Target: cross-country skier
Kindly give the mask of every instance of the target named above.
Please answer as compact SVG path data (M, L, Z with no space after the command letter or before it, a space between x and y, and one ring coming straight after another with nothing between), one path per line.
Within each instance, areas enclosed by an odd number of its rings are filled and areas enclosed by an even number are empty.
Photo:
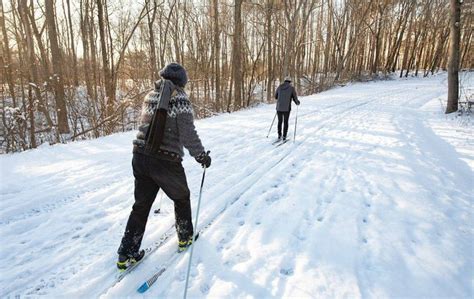
M291 103L292 99L296 104L296 105L300 105L295 88L291 84L291 78L287 76L284 81L277 89L275 95L275 99L277 99L277 104L276 108L278 117L278 141L283 137L284 142L287 138L288 126L288 122L291 109ZM282 122L284 123L283 134L282 133Z
M134 141L132 166L135 179L134 202L118 252L119 256L117 264L118 269L123 270L142 259L144 255L144 250L139 250L150 210L160 187L169 198L174 201L175 225L178 237L178 251L184 251L193 241L193 227L191 219L190 193L182 164L183 150L183 145L199 163L208 168L211 164L211 157L206 153L194 126L192 105L184 89L188 79L185 69L179 64L171 63L159 72L162 79L155 83L155 90L148 93L145 97L141 113L139 131Z

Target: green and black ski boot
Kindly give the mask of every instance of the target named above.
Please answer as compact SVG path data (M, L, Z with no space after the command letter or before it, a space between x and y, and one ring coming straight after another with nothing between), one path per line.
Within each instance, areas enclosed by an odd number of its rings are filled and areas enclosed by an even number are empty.
M124 271L129 267L138 262L143 258L145 254L145 250L140 250L140 251L134 254L128 255L124 255L120 254L117 263L117 267L120 271Z

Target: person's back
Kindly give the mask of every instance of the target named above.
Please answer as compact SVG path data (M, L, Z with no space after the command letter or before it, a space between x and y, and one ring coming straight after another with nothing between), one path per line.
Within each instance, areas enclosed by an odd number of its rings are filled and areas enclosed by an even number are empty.
M174 161L181 161L184 155L183 146L187 148L193 158L205 151L198 136L193 123L193 112L192 105L186 93L183 88L164 79L156 82L155 90L148 93L145 98L137 138L133 141L134 147L134 152L156 157L157 158ZM165 112L163 123L158 124L163 128L162 136L156 149L152 147L153 144L147 145L147 135L153 135L151 126L153 117L159 103L161 84L170 84L173 91L169 94L170 99Z
M295 88L291 85L291 81L287 81L285 80L277 89L275 98L277 99L277 108L276 106L277 111L283 112L287 112L291 111L291 101L295 99L295 103L298 103L298 99Z
M295 88L291 84L291 78L286 77L284 82L277 88L275 95L275 99L277 99L277 104L276 108L278 117L278 139L282 139L282 123L284 123L283 134L283 139L286 140L288 129L288 122L291 109L291 103L292 99L298 106L301 103L299 102Z
M135 179L134 202L118 252L117 266L121 271L126 269L143 258L145 251L140 249L149 213L158 191L162 189L170 199L174 201L176 226L178 238L178 251L183 251L193 243L193 226L191 218L190 192L182 162L184 154L183 147L187 148L191 156L206 168L211 165L211 158L202 145L193 122L193 109L184 88L188 80L185 69L177 63L171 63L159 72L162 80L156 82L155 89L145 97L141 115L139 131L134 142L132 166Z

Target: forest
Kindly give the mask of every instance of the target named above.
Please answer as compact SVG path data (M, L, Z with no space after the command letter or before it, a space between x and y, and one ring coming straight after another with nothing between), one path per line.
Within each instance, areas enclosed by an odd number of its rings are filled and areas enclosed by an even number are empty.
M448 56L450 40L450 1L441 0L169 0L6 0L1 2L1 122L0 153L6 153L27 150L43 144L52 144L99 137L118 132L136 129L138 116L144 95L153 88L160 69L173 60L184 65L190 78L187 89L197 117L201 118L273 102L274 91L284 76L291 76L300 95L314 94L353 81L383 80L395 76L429 76L448 69ZM473 2L467 1L461 4L460 21L459 65L461 69L473 69L472 45L473 23Z

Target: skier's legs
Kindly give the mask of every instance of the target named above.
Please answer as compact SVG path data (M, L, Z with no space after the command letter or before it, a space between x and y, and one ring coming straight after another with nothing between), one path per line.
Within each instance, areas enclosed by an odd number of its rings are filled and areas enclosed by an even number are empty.
M282 128L283 116L283 112L278 111L277 113L278 119L278 127L277 125L278 131L278 137L280 138L282 134Z
M283 135L285 139L286 138L288 130L289 122L289 118L290 112L288 111L289 112L284 112L284 131Z
M190 192L187 183L185 172L180 162L175 162L163 160L156 160L159 164L151 166L152 176L154 180L163 190L169 198L173 200L174 204L175 216L176 222L175 224L179 240L186 240L193 235L193 227L191 217Z
M134 176L135 178L135 188L134 192L135 202L128 220L124 235L117 253L124 255L129 255L138 252L143 238L149 212L159 190L158 186L147 173L146 156L139 154L134 154L132 162Z

